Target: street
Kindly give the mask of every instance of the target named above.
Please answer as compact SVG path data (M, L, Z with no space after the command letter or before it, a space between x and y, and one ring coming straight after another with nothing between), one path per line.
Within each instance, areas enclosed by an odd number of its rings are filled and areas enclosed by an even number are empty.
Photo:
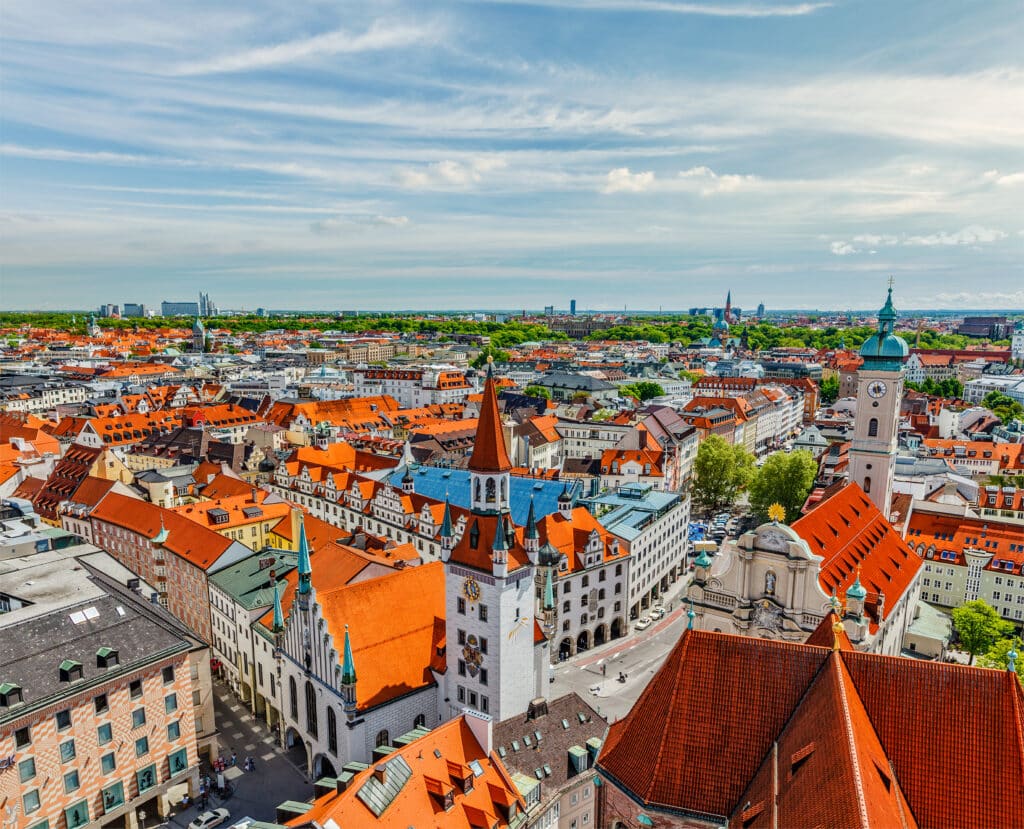
M230 811L232 823L245 817L276 823L275 807L286 800L306 801L313 797L313 785L274 742L263 721L256 721L249 710L222 684L214 682L217 724L221 734L221 749L224 756L229 758L233 750L237 755L237 765L226 770L223 775L235 791L223 800L211 793L207 809L223 807ZM167 823L176 827L186 827L201 811L193 804L171 818ZM252 757L255 762L255 770L251 772L242 771L246 757ZM212 773L205 765L202 774Z
M672 604L673 610L645 631L637 632L633 628L628 636L614 640L598 648L594 648L556 666L550 696L555 699L573 690L586 700L611 722L625 716L685 630L687 606L680 601L689 582L688 577L671 587L664 597L667 607ZM626 675L626 682L619 682L618 677L620 672Z

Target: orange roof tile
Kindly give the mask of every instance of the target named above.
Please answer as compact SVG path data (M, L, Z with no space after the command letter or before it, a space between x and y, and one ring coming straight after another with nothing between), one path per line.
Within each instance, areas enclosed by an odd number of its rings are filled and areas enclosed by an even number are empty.
M507 453L495 388L493 375L489 373L484 389L476 438L472 455L469 462L469 469L478 472L508 472L512 467Z

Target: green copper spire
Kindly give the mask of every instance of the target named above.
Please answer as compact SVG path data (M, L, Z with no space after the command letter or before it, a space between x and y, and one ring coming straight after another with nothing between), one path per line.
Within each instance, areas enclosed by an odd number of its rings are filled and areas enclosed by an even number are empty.
M273 587L274 592L273 611L273 617L272 632L276 634L283 632L284 628L283 614L281 602L279 583L275 580Z
M355 685L357 680L350 640L348 624L345 625L344 649L341 681L343 685Z
M700 554L697 557L694 562L696 566L706 568L710 567L712 563L712 559L708 555L706 550L701 550Z
M496 527L493 546L493 550L498 551L508 551L508 544L506 536L506 530L504 518L499 517Z
M444 510L442 524L440 531L440 537L445 538L449 538L453 537L453 531L449 500L446 494L444 505Z
M306 595L310 592L311 586L311 571L310 552L304 525L304 521L300 515L299 539L298 548L298 583L297 592L301 595Z
M527 523L525 531L525 539L539 539L538 531L535 518L534 503L534 499L531 494L531 497Z
M546 575L544 593L544 603L543 607L544 611L550 611L554 609L553 571L553 567L548 567Z
M692 630L696 614L693 608L692 598L689 602L689 608L687 612L687 630Z
M846 592L846 598L863 601L867 595L867 591L862 585L859 577L860 573L858 568L857 576L854 583L850 586Z

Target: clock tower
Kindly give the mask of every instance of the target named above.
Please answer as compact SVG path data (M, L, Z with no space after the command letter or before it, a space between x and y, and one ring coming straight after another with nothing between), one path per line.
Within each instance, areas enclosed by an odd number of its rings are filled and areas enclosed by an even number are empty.
M850 452L849 479L860 486L885 517L889 519L897 445L898 427L904 380L904 365L909 353L907 343L893 332L897 315L892 303L892 288L890 284L887 300L878 315L878 329L862 346L859 352L864 362L858 373L857 409Z
M461 537L455 540L447 504L440 539L446 575L446 652L445 699L450 717L467 708L492 716L497 722L526 711L531 701L542 694L541 679L548 661L546 638L536 636L534 578L539 555L536 530L532 509L528 528L516 528L510 515L510 474L512 467L506 448L492 373L489 365L472 457L469 462L471 511Z

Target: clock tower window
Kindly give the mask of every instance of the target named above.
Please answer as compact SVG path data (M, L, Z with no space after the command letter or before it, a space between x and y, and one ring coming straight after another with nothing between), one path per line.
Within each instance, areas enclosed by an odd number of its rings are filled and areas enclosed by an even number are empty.
M868 435L873 437L878 435L878 427L879 423L878 418L871 418L869 422L868 431Z

